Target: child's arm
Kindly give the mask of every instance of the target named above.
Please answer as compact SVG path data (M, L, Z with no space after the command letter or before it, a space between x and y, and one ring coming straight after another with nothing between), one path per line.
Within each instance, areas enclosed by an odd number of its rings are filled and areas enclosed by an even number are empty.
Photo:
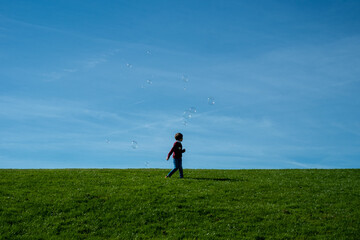
M168 154L166 160L168 160L173 152L174 152L175 147L176 143L175 142L172 148Z

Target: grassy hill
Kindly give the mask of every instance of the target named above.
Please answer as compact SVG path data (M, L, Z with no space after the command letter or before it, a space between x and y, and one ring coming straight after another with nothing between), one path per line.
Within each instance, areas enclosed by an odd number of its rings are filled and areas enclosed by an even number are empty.
M163 179L168 170L154 169L134 170L67 169L63 170L0 170L0 239L197 239L360 239L360 169L333 170L184 170L185 179L178 179L178 172L170 179Z

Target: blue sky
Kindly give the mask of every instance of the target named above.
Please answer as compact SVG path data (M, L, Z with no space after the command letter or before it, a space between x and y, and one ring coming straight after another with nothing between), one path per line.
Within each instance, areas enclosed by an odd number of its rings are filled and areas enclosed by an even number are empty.
M82 1L72 0L50 1L0 0L0 168L172 168L172 163L164 160L174 141L174 134L181 131L184 135L183 147L187 149L183 162L185 168L247 169L296 168L360 168L360 1L171 1Z

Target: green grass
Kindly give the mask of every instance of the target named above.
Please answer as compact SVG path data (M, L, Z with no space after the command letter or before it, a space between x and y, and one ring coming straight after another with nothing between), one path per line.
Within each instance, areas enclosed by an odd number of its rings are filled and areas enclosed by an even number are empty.
M360 239L360 169L313 170L184 170L185 179L178 179L178 172L170 179L163 179L168 171L159 169L127 170L73 169L75 170L0 170L0 239Z

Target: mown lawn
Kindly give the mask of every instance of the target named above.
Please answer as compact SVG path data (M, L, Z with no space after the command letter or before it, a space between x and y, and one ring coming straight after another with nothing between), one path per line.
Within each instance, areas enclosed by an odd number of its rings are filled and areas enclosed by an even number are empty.
M160 169L127 170L105 169L64 169L60 170L0 170L0 239L360 239L360 169L308 170L184 170L185 179L178 179L177 173L170 179L163 179L168 170Z

